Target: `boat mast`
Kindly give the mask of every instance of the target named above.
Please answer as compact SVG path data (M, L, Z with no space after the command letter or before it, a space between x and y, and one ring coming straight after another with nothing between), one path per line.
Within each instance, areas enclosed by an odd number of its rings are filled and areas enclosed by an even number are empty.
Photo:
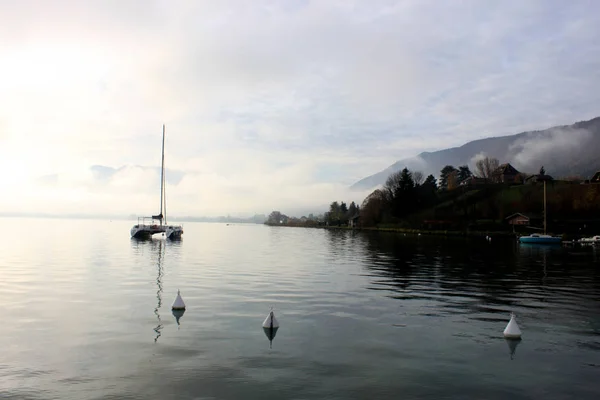
M160 214L159 214L161 217L160 222L162 226L163 216L163 204L164 182L164 152L165 130L165 126L163 123L163 129L162 146L162 150L161 171L161 195ZM165 209L165 213L166 215L166 211Z
M544 180L544 195L543 193L544 204L543 212L544 218L544 235L546 235L547 226L546 213L547 215L546 204L546 180Z
M168 225L167 220L167 216L166 197L166 177L164 165L164 135L163 138L163 177L162 181L163 187L163 193L164 213L164 217L165 225Z

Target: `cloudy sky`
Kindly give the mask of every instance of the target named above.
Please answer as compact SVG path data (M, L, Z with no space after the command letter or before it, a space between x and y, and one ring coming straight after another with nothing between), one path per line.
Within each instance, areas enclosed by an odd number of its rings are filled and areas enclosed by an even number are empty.
M340 0L234 1L190 0L18 1L0 0L0 166L3 172L0 206L4 212L148 214L158 211L161 124L166 124L167 195L170 215L248 214L317 209L333 200L362 201L364 193L348 193L347 186L407 156L461 144L472 139L513 133L591 118L600 115L600 2L592 0L445 1L439 0L376 1Z

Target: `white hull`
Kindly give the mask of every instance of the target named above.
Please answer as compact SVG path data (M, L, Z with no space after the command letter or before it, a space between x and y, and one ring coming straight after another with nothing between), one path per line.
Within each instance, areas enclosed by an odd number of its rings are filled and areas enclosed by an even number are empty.
M150 238L155 234L163 234L168 239L176 240L181 239L183 232L182 226L178 225L168 225L146 224L138 224L131 227L130 234L132 238L142 239L146 239Z
M181 238L183 234L183 227L179 225L168 225L167 227L166 225L165 235L167 239L178 240L176 239L181 239Z
M579 243L596 244L600 244L600 235L598 235L588 238L584 238L580 239Z

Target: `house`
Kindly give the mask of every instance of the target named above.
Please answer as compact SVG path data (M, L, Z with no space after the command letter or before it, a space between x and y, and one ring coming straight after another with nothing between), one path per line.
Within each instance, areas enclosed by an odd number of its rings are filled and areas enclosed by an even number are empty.
M488 183L488 181L486 178L482 178L473 176L467 178L460 182L459 186L475 186L484 185Z
M499 166L492 174L492 178L494 182L501 183L515 183L516 179L520 172L513 167L510 163L506 163Z
M356 214L348 220L348 226L352 228L354 228L358 227L358 225L360 218L360 214Z
M535 214L531 214L515 213L505 218L509 225L523 225L527 226L534 225L539 223L544 219L539 215Z
M506 221L511 225L529 225L530 223L530 217L526 215L519 213L515 213L505 218Z
M545 182L543 181L549 182L554 180L552 176L544 174L536 174L530 176L526 178L525 183L532 184L540 183Z
M541 182L549 182L554 181L553 177L549 176L545 172L543 165L540 169L539 174L533 175L530 176L525 179L525 183L534 184Z

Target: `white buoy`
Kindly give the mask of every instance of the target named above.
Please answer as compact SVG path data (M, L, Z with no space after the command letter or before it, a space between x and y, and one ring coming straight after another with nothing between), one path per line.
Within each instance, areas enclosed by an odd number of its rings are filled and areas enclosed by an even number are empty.
M276 334L279 327L279 323L275 317L272 307L270 312L266 318L263 323L263 330L269 340L270 344L270 348L272 348L272 342Z
M264 321L263 324L263 328L279 328L279 324L276 318L275 317L272 308L270 312Z
M177 295L177 296L172 306L172 310L185 310L186 307L184 302L181 297L179 289Z
M505 338L510 339L520 339L521 337L521 331L516 321L516 317L514 313L511 313L511 318L505 329L503 333Z

